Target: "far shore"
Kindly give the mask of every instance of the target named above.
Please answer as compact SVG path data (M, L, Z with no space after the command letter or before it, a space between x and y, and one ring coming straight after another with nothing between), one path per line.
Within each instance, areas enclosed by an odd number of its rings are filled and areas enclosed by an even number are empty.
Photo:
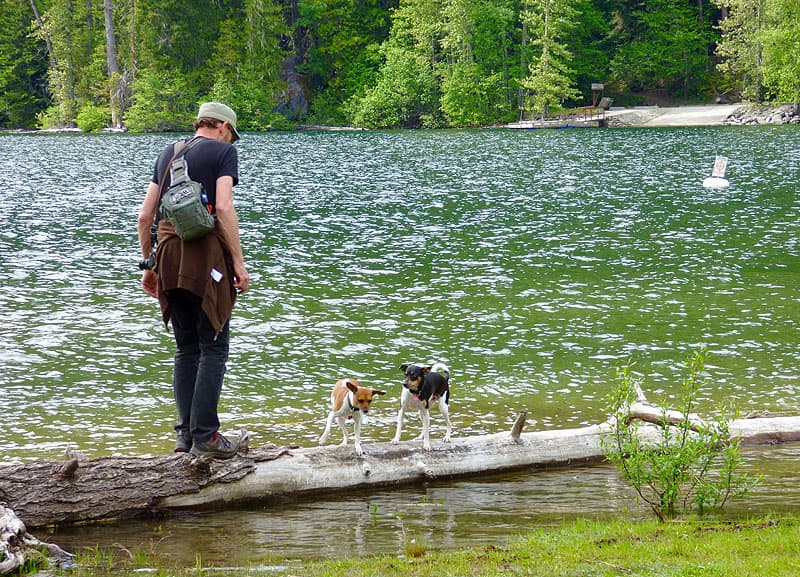
M729 104L688 105L671 107L651 106L641 106L626 108L612 108L604 112L605 125L609 127L673 127L718 126L733 124L767 124L800 123L800 104L790 104L767 106L755 106L741 103ZM38 134L83 133L77 128L49 129L0 129L0 134ZM367 130L362 128L335 126L307 125L299 125L293 130L298 131L319 130L336 131ZM536 122L525 121L504 125L499 125L494 127L512 127L523 128L522 124L531 124L531 128L538 127ZM125 130L104 129L102 133L113 133L126 132Z

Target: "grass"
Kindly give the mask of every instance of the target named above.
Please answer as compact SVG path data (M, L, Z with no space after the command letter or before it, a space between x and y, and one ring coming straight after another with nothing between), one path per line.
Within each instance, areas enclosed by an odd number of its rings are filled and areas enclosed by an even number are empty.
M157 558L144 565L144 559L137 555L126 560L115 559L114 568L110 569L108 556L98 552L80 555L77 567L64 574L73 577L96 577L102 575L127 575L147 567L147 575L180 577L197 576L246 576L267 575L279 577L492 577L499 576L574 577L764 577L795 577L800 574L800 517L786 516L734 522L708 521L690 521L659 523L655 521L615 521L608 523L592 521L576 521L555 529L536 529L529 534L510 541L506 547L491 546L453 551L436 551L424 548L402 551L396 556L384 555L376 557L320 561L275 563L271 560L261 565L232 569L203 566L199 556L195 567L176 568L160 566Z

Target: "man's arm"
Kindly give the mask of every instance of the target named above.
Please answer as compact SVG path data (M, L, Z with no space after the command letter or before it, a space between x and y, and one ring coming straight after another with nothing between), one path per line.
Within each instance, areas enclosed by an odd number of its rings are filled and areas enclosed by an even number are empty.
M249 288L249 274L244 263L239 231L238 217L233 204L233 178L229 176L220 176L216 182L216 202L215 209L221 232L232 258L234 273L233 286L243 293Z
M151 230L154 220L160 199L160 186L151 182L148 187L146 195L141 207L137 223L139 242L143 259L149 258L152 249ZM142 286L144 291L149 295L157 298L157 279L155 273L151 270L144 270L142 277Z

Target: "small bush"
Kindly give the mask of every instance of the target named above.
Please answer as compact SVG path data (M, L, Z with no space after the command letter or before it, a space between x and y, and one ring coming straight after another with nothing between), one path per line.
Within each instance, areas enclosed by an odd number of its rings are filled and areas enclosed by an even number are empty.
M67 124L61 120L60 110L58 106L51 106L41 111L36 116L36 125L38 128L43 130L57 128L63 128Z
M135 95L134 104L125 112L125 124L133 132L151 132L190 131L197 111L198 96L189 89L186 79L179 75L154 72L141 73L135 83Z
M76 122L78 128L85 132L98 132L110 124L111 115L109 107L100 107L93 105L88 105L83 107L77 115Z
M696 510L700 515L710 510L721 510L731 498L745 494L760 481L736 472L741 463L739 439L730 439L727 414L724 410L716 420L699 424L687 418L694 410L708 353L702 348L685 363L689 373L682 385L680 411L684 417L678 424L670 424L665 411L656 427L656 441L648 441L640 430L641 424L630 417L629 408L636 398L636 383L628 366L618 370L620 382L610 401L612 433L604 443L605 455L631 483L641 499L645 501L660 522L675 517L680 507L685 511Z

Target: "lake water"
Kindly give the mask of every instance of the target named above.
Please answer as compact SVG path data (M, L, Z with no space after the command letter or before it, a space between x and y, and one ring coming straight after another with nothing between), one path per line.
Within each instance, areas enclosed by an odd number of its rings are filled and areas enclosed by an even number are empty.
M669 404L684 377L682 362L702 344L712 352L698 412L713 415L723 403L747 411L798 412L800 383L800 128L785 126L665 129L318 132L247 135L239 144L241 183L234 191L252 289L238 301L232 322L232 350L220 408L223 430L250 429L254 443L313 445L322 431L331 384L346 375L389 392L374 403L364 442L390 440L394 430L403 361L444 360L451 368L454 435L476 435L509 429L520 409L529 411L529 430L576 427L605 420L605 397L615 384L615 368L631 360L650 399ZM69 444L88 456L165 453L172 450L171 337L160 322L157 303L141 292L135 219L158 151L175 136L165 135L0 135L0 174L6 187L0 203L0 311L0 404L5 423L0 438L0 466L35 459L60 459ZM601 467L451 484L415 491L373 495L379 511L408 523L417 515L394 514L423 499L430 529L455 544L508 535L562 514L614 514L631 496L608 467ZM352 507L344 498L201 518L205 527L250 521L255 550L326 552L327 525L344 523L321 512ZM770 479L746 506L762 511L796 505L796 449L782 448L747 453L754 471L769 465ZM362 527L391 526L371 547L391 551L402 528L396 522L369 524L376 515L364 504ZM728 190L703 189L717 153L728 157ZM408 418L404 438L417 434L419 422ZM440 419L433 415L433 439L444 434ZM197 516L174 519L178 533Z

